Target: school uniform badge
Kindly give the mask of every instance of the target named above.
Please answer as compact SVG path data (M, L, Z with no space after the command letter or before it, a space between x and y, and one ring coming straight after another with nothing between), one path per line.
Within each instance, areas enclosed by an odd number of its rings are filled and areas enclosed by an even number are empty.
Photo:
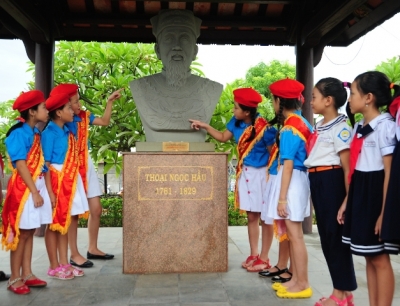
M339 133L338 135L337 135L339 139L340 139L344 142L346 142L350 139L351 135L350 131L346 128L343 128Z

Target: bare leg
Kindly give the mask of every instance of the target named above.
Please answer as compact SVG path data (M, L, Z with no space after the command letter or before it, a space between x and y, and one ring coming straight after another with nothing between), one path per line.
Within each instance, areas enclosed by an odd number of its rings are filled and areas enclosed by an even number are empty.
M75 216L71 216L71 221L70 228L69 226L67 237L68 235L68 241L70 249L71 254L71 258L76 264L80 265L86 262L88 260L80 254L78 249L77 242L77 235L78 221L78 217L77 215Z
M58 244L59 262L60 264L65 265L69 264L68 257L68 246L69 236L68 234L62 235L59 233L58 232L59 237L58 238Z
M286 220L286 225L291 245L291 260L294 265L294 275L296 283L292 286L288 288L288 292L299 292L309 288L308 275L308 256L303 236L302 228L301 222L293 222L289 220Z
M21 276L25 279L26 276L33 274L32 272L31 265L32 261L33 243L33 236L35 232L35 228L31 230L27 230L28 234L26 239L25 246L23 254L22 267L22 271Z
M254 256L258 255L258 249L259 231L259 227L260 213L258 212L253 212L247 211L248 221L248 233L249 241L250 245L251 255Z
M391 265L390 258L388 254L377 255L379 256L370 257L366 257L367 267L367 279L370 304L370 306L388 306L392 305L393 298L394 294L394 277L393 270Z
M260 257L261 260L266 261L269 259L269 253L272 242L273 236L273 226L262 222L262 245Z
M281 270L287 268L288 263L289 259L290 250L289 245L289 241L287 240L285 240L279 243L279 255L278 262L276 266ZM272 274L272 272L276 272L278 271L275 267L271 267L273 268L268 269ZM286 273L285 273L280 276L287 278L291 276L290 275Z
M89 241L88 252L95 255L105 255L105 253L98 249L98 236L100 224L100 219L102 211L102 205L101 207L100 197L96 196L98 197L88 198L89 208L90 212L88 222L88 227Z
M58 246L58 237L59 233L55 231L50 230L48 226L45 233L45 242L48 255L50 263L50 267L51 269L55 269L60 266L59 265L57 252Z
M23 261L24 250L26 246L26 242L30 234L30 230L26 230L20 229L19 241L16 250L10 252L10 257L11 273L10 282L16 279L21 277L21 269ZM13 287L16 288L21 286L25 284L21 280L13 284Z

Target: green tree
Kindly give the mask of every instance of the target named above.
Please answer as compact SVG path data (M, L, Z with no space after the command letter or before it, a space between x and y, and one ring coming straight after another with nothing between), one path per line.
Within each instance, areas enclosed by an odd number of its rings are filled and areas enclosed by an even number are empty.
M273 97L272 96L269 90L269 85L281 79L288 78L294 79L296 74L296 69L294 65L292 65L286 61L285 62L281 62L277 60L274 60L267 64L262 62L251 68L247 71L246 76L244 82L244 86L252 87L265 97L262 102L259 106L259 111L261 115L269 120L271 120L275 115L271 101Z
M379 71L387 75L391 82L399 84L400 82L400 56L396 57L394 57L383 62L376 66L375 70Z

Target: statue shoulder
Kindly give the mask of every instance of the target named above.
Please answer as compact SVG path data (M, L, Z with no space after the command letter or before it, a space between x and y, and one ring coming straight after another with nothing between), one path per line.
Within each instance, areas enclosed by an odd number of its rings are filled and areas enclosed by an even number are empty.
M204 77L193 75L193 77L197 79L197 82L201 84L200 88L203 90L205 90L210 93L213 93L219 97L223 89L223 85L217 82Z

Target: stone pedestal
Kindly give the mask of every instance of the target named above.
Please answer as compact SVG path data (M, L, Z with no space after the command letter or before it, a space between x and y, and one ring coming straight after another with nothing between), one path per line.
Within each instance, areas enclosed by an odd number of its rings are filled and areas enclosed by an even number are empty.
M197 272L226 272L228 268L227 251L228 236L227 231L228 222L227 213L227 154L221 153L201 153L187 152L183 153L161 152L124 153L124 174L123 243L123 273L174 273Z

